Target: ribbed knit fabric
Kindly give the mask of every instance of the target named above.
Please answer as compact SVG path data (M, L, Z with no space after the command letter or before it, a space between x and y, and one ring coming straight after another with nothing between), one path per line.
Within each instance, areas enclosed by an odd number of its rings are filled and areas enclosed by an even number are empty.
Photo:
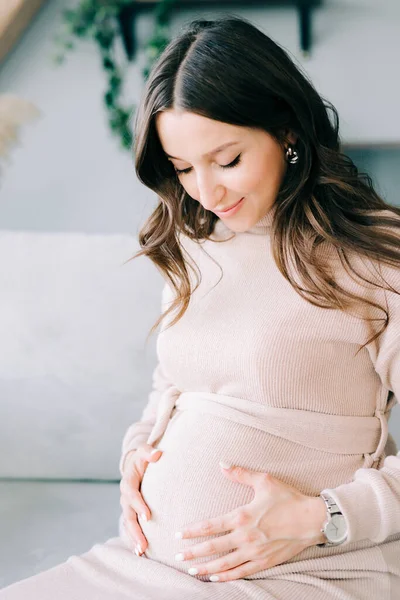
M123 439L119 466L122 474L127 454L145 441L163 450L161 458L147 467L140 490L153 515L149 522L138 519L149 545L142 558L133 553L120 516L118 536L50 570L0 591L0 600L94 598L98 600L144 599L299 600L400 599L400 454L386 427L392 407L400 396L400 295L356 282L343 271L332 249L324 244L319 250L344 287L389 306L390 323L378 340L357 351L371 336L372 326L355 314L315 306L301 297L279 271L273 259L271 229L274 207L252 228L220 243L233 234L221 220L217 222L212 240L200 243L181 237L189 262L192 258L201 271L201 283L192 295L187 312L171 329L163 325L157 339L158 362L153 375L153 387L140 420L129 427ZM324 489L333 496L345 516L350 534L345 544L330 548L310 547L288 561L237 581L211 583L206 576L189 576L188 567L210 561L211 557L177 563L173 555L207 538L175 539L174 534L189 523L221 515L251 501L253 489L224 478L218 463L222 460L257 471L266 471L313 497ZM400 291L400 270L384 266L381 271L389 283ZM173 295L167 283L163 289L162 310L166 308ZM357 267L371 269L371 264L358 260ZM368 316L382 316L376 309L367 309Z

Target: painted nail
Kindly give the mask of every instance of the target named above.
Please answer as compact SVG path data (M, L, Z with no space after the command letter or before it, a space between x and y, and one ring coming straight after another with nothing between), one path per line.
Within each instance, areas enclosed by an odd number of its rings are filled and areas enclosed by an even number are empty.
M179 531L175 533L175 538L180 539L184 538L183 537L183 536L182 532L179 532Z
M179 553L175 555L175 560L179 561L183 561L184 559L185 558L183 553Z
M198 569L194 567L192 567L188 569L188 574L193 575L199 574L198 573Z
M217 575L211 575L209 578L209 580L215 582L215 581L219 581L219 576Z
M231 467L232 466L228 463L221 461L219 463L222 468L225 469L230 469Z

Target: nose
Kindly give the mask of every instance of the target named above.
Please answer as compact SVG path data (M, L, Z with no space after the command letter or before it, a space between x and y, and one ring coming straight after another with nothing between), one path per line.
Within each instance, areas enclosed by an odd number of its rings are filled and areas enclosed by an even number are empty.
M223 186L216 181L211 177L204 177L199 176L197 179L198 194L199 200L203 207L207 210L213 211L218 206L222 204L222 200L224 196L225 191Z

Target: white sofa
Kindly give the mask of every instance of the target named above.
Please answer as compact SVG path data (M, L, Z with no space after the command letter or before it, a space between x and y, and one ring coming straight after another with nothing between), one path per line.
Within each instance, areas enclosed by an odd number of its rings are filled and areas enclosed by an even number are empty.
M151 387L151 376L155 363L155 334L146 344L146 336L160 312L162 277L144 256L124 264L138 249L138 242L129 235L89 235L82 233L51 233L2 231L0 235L0 582L0 588L62 562L72 554L83 553L96 543L117 535L120 506L118 463L123 435L129 424L138 419Z

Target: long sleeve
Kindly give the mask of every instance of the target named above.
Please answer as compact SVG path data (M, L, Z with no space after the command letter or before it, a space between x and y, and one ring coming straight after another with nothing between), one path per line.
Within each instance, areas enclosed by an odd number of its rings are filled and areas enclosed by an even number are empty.
M141 443L146 443L152 429L156 420L157 409L160 398L163 392L170 387L172 383L165 374L163 367L158 356L158 361L152 376L152 389L148 397L148 401L143 410L140 419L129 426L122 440L122 449L119 464L119 469L122 477L124 464L127 455L131 450L135 450ZM162 312L166 309L170 290L169 285L165 282L162 292L161 308Z
M323 490L332 496L346 518L348 529L348 537L344 545L357 541L368 539L376 543L381 543L391 535L400 533L400 451L395 455L387 455L380 468L361 468L356 471L351 482L343 484L335 488ZM378 339L376 346L369 350L374 367L386 389L393 392L396 402L399 403L400 395L400 295L392 291L385 291L390 323ZM382 272L386 280L400 293L400 269L384 267Z

